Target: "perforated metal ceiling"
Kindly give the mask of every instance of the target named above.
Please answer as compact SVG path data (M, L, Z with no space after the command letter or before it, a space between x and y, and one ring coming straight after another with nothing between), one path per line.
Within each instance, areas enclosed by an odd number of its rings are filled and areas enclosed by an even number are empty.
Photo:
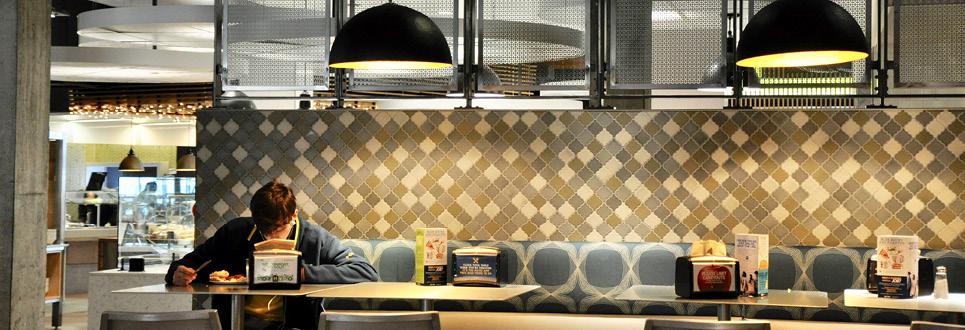
M327 59L332 32L330 16L330 0L225 0L225 25L223 61L226 71L223 76L225 90L326 90L328 83Z
M965 86L965 22L965 1L959 0L895 0L895 29L896 39L895 56L897 67L895 71L896 85L904 87L945 86Z
M724 72L718 69L724 61L725 3L719 0L678 0L660 1L614 0L612 7L611 28L614 40L611 44L612 61L610 79L614 88L671 88L694 87L715 87L724 85Z
M537 0L529 1L507 0L480 0L482 21L480 27L482 38L481 63L496 68L502 81L502 86L480 86L484 89L497 90L528 89L564 89L568 88L583 89L587 86L585 53L587 55L587 0Z

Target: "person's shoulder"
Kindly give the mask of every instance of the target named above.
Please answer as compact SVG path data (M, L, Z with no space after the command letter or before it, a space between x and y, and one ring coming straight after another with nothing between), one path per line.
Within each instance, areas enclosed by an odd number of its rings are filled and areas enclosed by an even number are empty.
M333 235L321 226L312 222L302 219L300 222L303 237L310 239L319 240L323 241L334 237Z
M299 220L302 231L306 234L319 235L324 235L329 232L319 225L315 223L302 219Z
M232 231L244 231L251 230L254 226L254 222L252 218L248 217L241 217L230 220L221 227L221 230Z

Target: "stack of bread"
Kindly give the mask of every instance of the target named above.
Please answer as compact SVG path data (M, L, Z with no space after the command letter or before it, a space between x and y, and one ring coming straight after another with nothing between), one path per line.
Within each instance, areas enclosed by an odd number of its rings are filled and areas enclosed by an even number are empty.
M692 244L690 254L691 257L708 256L727 256L726 245L722 242L714 240L702 240Z
M246 282L247 280L246 276L243 274L230 275L227 271L223 270L212 272L209 276L209 280L212 282Z

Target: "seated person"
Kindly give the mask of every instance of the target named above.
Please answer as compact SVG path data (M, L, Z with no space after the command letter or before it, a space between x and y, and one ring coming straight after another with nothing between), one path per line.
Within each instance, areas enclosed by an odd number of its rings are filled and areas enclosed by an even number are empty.
M295 196L292 190L284 185L273 181L260 188L252 197L250 205L252 217L237 218L226 223L211 237L183 258L172 263L164 279L170 285L185 286L197 281L207 283L211 272L225 270L232 275L246 273L246 260L254 250L254 244L271 239L289 239L295 241L295 249L301 251L304 263L301 269L303 283L352 283L377 281L378 277L375 269L363 258L354 254L350 249L342 246L339 240L320 226L302 221L298 217ZM317 326L317 318L321 310L321 301L304 297L292 297L248 296L246 302L246 328L261 329L294 328L314 330ZM228 296L214 295L212 304L218 311L224 329L229 329L230 303ZM207 261L212 262L199 271L195 270Z

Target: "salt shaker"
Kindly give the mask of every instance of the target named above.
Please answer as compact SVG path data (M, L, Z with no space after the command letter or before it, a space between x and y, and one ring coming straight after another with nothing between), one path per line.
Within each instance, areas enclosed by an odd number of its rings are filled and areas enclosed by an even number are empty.
M939 266L937 267L933 296L937 299L948 299L949 293L947 273L945 266Z

